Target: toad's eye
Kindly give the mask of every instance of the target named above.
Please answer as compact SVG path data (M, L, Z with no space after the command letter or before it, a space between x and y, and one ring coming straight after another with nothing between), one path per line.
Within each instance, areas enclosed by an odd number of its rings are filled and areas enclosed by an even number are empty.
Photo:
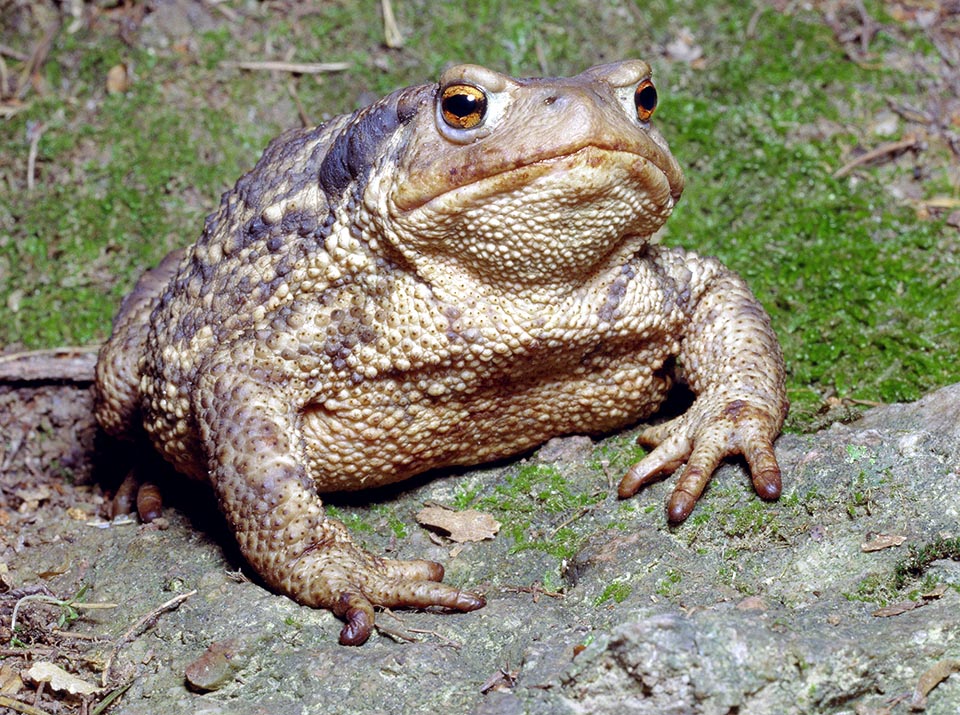
M486 115L488 103L486 95L482 90L472 85L462 84L455 84L445 88L441 93L440 107L444 121L450 126L456 129L470 129L479 126L483 121Z
M657 105L657 92L652 82L648 79L641 82L635 92L634 99L638 120L646 122L653 114Z

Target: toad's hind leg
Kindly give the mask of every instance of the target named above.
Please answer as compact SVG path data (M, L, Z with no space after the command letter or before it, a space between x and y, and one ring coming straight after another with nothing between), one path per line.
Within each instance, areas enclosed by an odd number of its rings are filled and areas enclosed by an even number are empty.
M138 361L145 351L150 315L167 285L176 273L184 253L184 248L169 253L159 265L143 274L132 291L123 301L114 321L111 336L100 350L96 367L95 393L96 401L96 419L105 430L114 437L131 438L141 430L139 415L140 396L139 391L140 375Z
M444 573L441 564L425 560L401 561L380 558L357 547L343 523L324 517L321 501L304 469L291 413L263 386L245 375L241 365L224 362L224 370L212 370L200 393L207 395L198 409L202 438L209 461L211 478L223 509L246 559L269 585L306 605L328 608L347 622L340 634L341 644L362 645L374 627L374 606L443 607L467 612L485 604L483 597L440 583Z

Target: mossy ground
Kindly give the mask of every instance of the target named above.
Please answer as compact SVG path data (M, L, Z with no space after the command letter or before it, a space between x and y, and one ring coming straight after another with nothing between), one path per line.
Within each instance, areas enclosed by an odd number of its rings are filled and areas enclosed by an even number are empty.
M62 25L45 60L0 128L0 340L7 350L93 343L106 338L116 305L140 272L173 247L191 241L220 194L250 165L271 135L298 123L297 101L311 122L348 110L403 84L430 80L449 62L473 61L518 75L573 73L591 64L639 54L655 64L662 101L657 120L687 172L688 189L669 226L667 241L716 255L744 275L771 314L787 355L793 428L810 428L830 397L876 402L911 400L934 387L960 379L958 232L938 217L920 216L925 198L955 203L960 195L956 157L931 135L923 151L838 179L831 175L853 152L918 130L894 115L890 137L870 132L891 105L924 109L931 81L917 83L915 64L937 68L937 50L920 29L887 16L888 6L867 3L868 13L882 24L865 57L855 62L817 12L785 13L738 3L653 2L641 8L616 2L598 5L569 1L531 5L498 2L460 3L397 3L404 48L387 50L375 3L328 3L289 18L266 7L229 2L185 36L171 38L144 21L138 34L122 36L123 9L89 9L86 22ZM348 71L316 77L238 71L220 61L280 57L301 61L345 61ZM27 54L57 15L43 4L13 3L10 26L21 30L3 44ZM703 51L694 64L664 57L666 45L692 27L688 44ZM106 93L106 73L123 63L133 80L124 92ZM26 162L31 136L38 131L35 188L26 191ZM890 190L906 181L909 196ZM909 69L897 57L916 60Z

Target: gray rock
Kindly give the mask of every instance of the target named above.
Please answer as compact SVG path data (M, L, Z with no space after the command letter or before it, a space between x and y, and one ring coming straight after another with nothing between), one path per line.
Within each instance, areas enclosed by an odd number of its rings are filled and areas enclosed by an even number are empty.
M72 629L115 639L143 615L178 593L199 591L118 652L114 677L132 685L110 712L146 714L175 712L308 714L425 712L476 713L739 713L762 714L879 713L898 698L910 695L923 674L940 661L960 658L960 395L959 385L942 389L913 404L875 408L860 421L812 435L784 435L776 445L784 476L784 496L773 504L756 499L741 464L722 467L687 524L668 528L663 510L672 480L654 484L629 501L618 501L610 484L625 468L629 440L620 435L591 446L581 438L556 442L525 460L454 474L437 474L398 488L339 501L337 507L370 549L400 558L419 556L444 561L450 581L485 591L488 607L467 615L404 611L379 615L380 633L360 649L336 645L340 624L329 612L302 607L230 572L248 572L205 489L179 479L168 483L167 529L130 525L96 529L62 515L59 493L93 513L97 494L63 481L48 462L40 464L53 497L22 514L11 509L15 528L0 531L0 563L11 588L44 582L64 596L89 583L88 600L118 602L115 611L87 611ZM492 512L505 525L495 540L465 545L436 543L412 519L424 502L461 503L474 494L472 507ZM190 691L183 675L209 647L232 638L243 642L243 658L231 663L212 693ZM31 436L9 458L0 485L8 496L39 477ZM960 713L960 675L954 673L929 692L927 714ZM906 537L903 545L872 551L860 549L881 534ZM873 615L881 606L910 601L911 608L886 618ZM78 446L66 438L63 449L74 456ZM48 441L41 461L51 459Z

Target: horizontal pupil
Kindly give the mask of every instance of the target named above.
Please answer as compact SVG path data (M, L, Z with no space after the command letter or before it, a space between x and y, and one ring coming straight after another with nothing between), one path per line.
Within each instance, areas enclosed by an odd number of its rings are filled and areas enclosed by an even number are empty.
M457 94L445 98L443 103L444 110L458 117L465 117L476 112L478 103L474 97L466 94Z

